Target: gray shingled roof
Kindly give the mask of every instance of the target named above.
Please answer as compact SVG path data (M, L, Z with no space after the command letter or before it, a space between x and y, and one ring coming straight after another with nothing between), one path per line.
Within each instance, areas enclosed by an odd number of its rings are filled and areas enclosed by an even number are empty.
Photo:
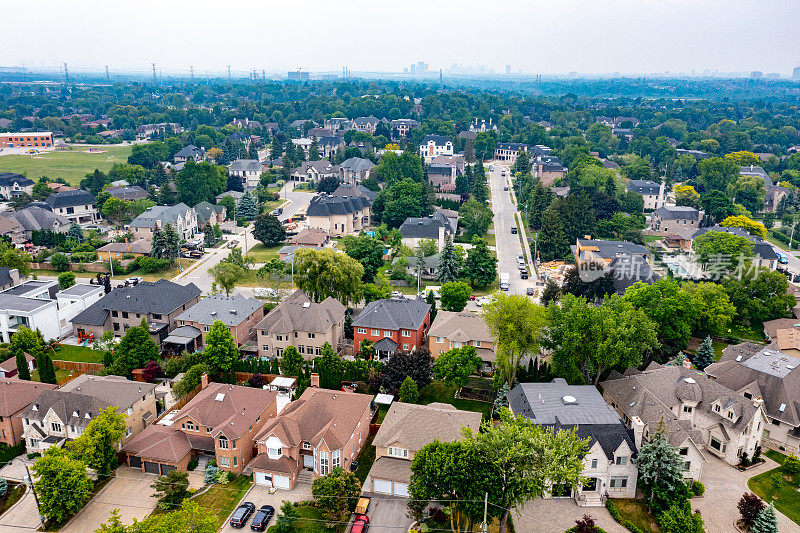
M452 143L452 141L449 137L441 135L427 135L421 140L420 145L427 145L432 140L436 145L440 146L444 146L448 143Z
M229 168L230 171L249 171L260 172L263 170L263 166L258 160L252 159L240 159L234 161L230 163Z
M442 403L434 403L427 405L422 405L394 402L390 407L375 437L373 445L380 447L390 446L397 441L405 448L415 452L427 444L437 439L442 442L452 442L462 439L461 428L468 427L475 432L479 432L482 415L478 412L458 410L453 405Z
M420 299L404 299L384 299L370 302L353 322L353 327L363 327L390 330L397 330L401 329L416 330L421 326L430 310L430 305Z
M47 197L46 202L51 208L70 207L81 205L93 205L95 202L95 197L87 191L77 189L79 190L65 191L54 193Z
M453 229L448 219L440 212L436 212L426 217L410 217L405 220L399 229L404 238L413 238L438 239L440 226L445 228L445 235L453 234Z
M674 219L685 220L699 220L699 211L694 208L686 206L662 206L655 210L653 214L657 214L664 220Z
M660 188L660 184L650 180L630 180L628 187L628 191L630 191L645 195L655 195L659 193Z
M69 226L70 222L67 218L56 214L49 210L36 206L30 206L18 211L5 213L1 215L16 220L22 227L25 231L36 231L44 229L54 230Z
M177 321L190 321L205 325L213 324L216 320L220 320L227 326L235 326L246 320L249 316L263 305L260 301L254 298L247 298L238 294L229 297L218 295L214 295L203 298L197 303L176 317Z
M360 158L356 157L352 157L340 163L340 167L355 172L359 172L364 170L368 170L374 167L376 165L368 159Z
M190 144L175 153L173 157L183 158L196 157L202 157L205 153L203 149L196 146Z
M139 186L122 186L118 187L110 187L105 191L113 197L122 200L134 200L148 198L149 196L148 192Z
M347 215L357 213L370 206L369 201L362 196L339 196L324 194L317 194L311 201L306 211L307 216L318 216L327 217L333 215Z
M33 180L27 178L23 175L9 172L0 172L0 187L11 187L15 182L21 187L26 187L34 184Z
M335 324L343 320L346 308L336 299L329 297L319 303L313 302L303 291L298 289L276 307L256 326L258 330L264 330L279 333L290 333L296 331L302 331L320 333L325 333Z
M646 247L627 241L620 241L596 239L577 239L582 247L597 247L596 251L592 250L592 254L605 259L612 259L621 254L648 256L649 252Z
M180 216L186 216L186 213L192 209L182 202L172 206L154 206L149 208L130 222L129 226L135 228L139 227L146 228L150 228L155 227L157 221L161 221L162 226L168 223L175 225Z

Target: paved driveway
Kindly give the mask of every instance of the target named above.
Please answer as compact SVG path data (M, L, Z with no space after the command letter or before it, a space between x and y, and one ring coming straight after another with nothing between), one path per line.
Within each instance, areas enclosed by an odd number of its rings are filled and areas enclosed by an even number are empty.
M313 499L310 485L298 483L293 490L289 491L285 490L278 490L273 494L269 494L269 488L265 486L253 484L251 488L244 496L240 502L248 501L253 503L257 509L264 505L270 505L274 507L276 511L276 517L280 512L282 501L287 500L293 502L308 501ZM241 529L237 529L230 526L228 517L225 524L220 531L230 533L243 531ZM273 526L277 518L273 518L270 522L269 526Z
M27 464L29 468L34 461L28 460L23 454L10 462L1 468L0 469L0 477L13 481L22 482L27 474L25 466Z
M155 507L157 502L152 496L154 491L150 486L156 479L156 475L144 474L139 470L124 466L120 466L115 472L115 476L60 532L65 533L83 533L95 531L103 523L107 521L112 510L119 509L119 513L123 523L130 524L135 517L140 520L148 516Z
M609 533L625 533L629 531L614 520L605 507L578 507L574 500L565 498L566 499L538 499L526 504L518 515L513 511L511 516L516 531L543 533L562 533L567 529L575 526L575 522L586 514L591 516L596 520L596 525L604 529ZM706 528L710 532L716 530Z
M38 512L32 491L28 490L24 496L9 510L4 513L0 518L0 533L18 533L25 530L32 531L36 529L40 524Z
M414 521L406 516L408 498L372 493L365 493L366 496L371 498L369 509L367 514L370 519L370 526L369 531L375 533L396 533L399 531L406 531Z

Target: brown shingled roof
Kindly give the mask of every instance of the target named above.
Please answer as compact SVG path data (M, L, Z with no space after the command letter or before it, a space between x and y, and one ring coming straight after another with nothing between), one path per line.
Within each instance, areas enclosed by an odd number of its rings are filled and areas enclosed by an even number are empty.
M11 416L27 406L40 395L43 391L56 389L56 385L23 380L15 378L2 378L0 381L0 416L6 417Z

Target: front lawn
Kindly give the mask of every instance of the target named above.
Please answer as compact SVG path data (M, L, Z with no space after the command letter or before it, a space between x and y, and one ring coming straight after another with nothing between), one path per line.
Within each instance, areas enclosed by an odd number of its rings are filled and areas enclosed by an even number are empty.
M102 363L103 353L88 347L72 345L61 344L59 350L58 348L53 352L49 352L53 360L80 362Z
M436 402L450 404L461 410L479 412L483 414L483 420L487 420L491 417L492 403L481 402L473 400L459 399L455 398L456 388L447 386L440 381L435 381L421 389L418 403L424 405Z
M800 493L797 488L800 484L800 474L788 475L781 470L782 467L778 467L748 479L748 487L767 503L772 502L777 510L784 514L795 523L800 524ZM764 454L782 464L786 456L770 449ZM773 476L776 472L782 481L780 486L776 489Z
M280 245L272 247L265 247L263 243L259 243L252 247L245 255L246 257L251 258L257 263L265 263L271 259L278 259L278 251L284 245Z
M620 521L624 526L628 521L644 533L657 533L661 531L660 528L649 511L644 501L639 499L611 499L616 506L620 514Z
M205 508L207 512L216 516L218 527L221 527L239 503L252 484L252 476L240 476L227 484L215 484L207 490L191 499L198 503L201 507Z
M25 484L9 482L8 485L8 490L5 496L0 497L0 515L6 511L18 501L25 493Z
M297 533L322 533L342 531L345 528L340 528L332 529L325 526L323 517L321 511L315 507L307 505L297 506L299 515L299 519L295 521L293 531Z

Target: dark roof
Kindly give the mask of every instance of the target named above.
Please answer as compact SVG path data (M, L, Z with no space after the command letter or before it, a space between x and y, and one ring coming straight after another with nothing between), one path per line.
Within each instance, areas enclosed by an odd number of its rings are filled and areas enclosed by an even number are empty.
M173 157L185 158L192 157L202 157L204 154L204 150L194 145L190 144L175 153Z
M141 282L134 286L116 288L73 318L73 323L99 326L104 325L110 311L114 310L146 314L169 314L201 294L201 290L192 283L185 286L163 279L153 282Z
M230 296L214 295L203 298L197 303L176 317L176 320L183 321L196 322L202 325L211 325L218 319L228 326L236 326L245 321L263 305L261 301L254 298L247 298L237 293Z
M628 187L628 191L636 192L640 194L647 195L654 195L659 193L660 188L660 184L650 180L630 180Z
M306 212L307 216L318 216L327 217L333 215L344 215L357 213L370 206L371 202L366 198L362 196L340 196L324 194L317 194L311 201Z
M517 143L501 143L496 144L496 149L511 150L520 150L529 151L531 150L531 146L527 144Z
M326 136L318 139L317 142L318 146L329 146L336 147L344 144L343 139L337 136Z
M444 227L446 235L453 233L453 228L447 218L440 212L436 212L426 217L410 217L405 220L399 229L404 238L422 238L435 240L439 238L439 228Z
M627 241L620 241L596 239L577 239L582 247L593 247L597 250L592 250L592 254L605 259L612 259L622 254L648 256L649 252L646 247Z
M676 219L699 220L699 211L694 208L686 206L662 206L655 210L653 214L658 214L661 218L666 220L671 219Z
M111 187L105 190L108 194L115 198L123 200L134 200L148 198L149 196L148 192L139 186L121 186L119 187Z
M229 139L236 141L246 141L250 139L250 135L245 134L239 131L236 131L229 136Z
M0 172L0 187L9 187L16 183L21 187L33 185L33 180L29 179L24 176L20 174L13 173L7 172Z
M420 328L430 310L430 305L420 299L404 299L384 299L370 302L353 322L353 327L363 327L390 330L397 330L401 329L416 330Z
M448 143L452 143L452 141L449 137L441 135L426 135L420 142L421 145L427 145L432 140L436 145L440 145L444 146Z
M0 267L0 288L12 285L13 284L13 280L10 273L12 269L8 267Z
M47 204L52 208L69 207L80 205L93 205L95 202L95 197L87 191L78 189L79 190L65 191L51 194L46 200Z
M631 286L640 281L651 284L660 279L660 276L653 271L650 265L644 257L639 255L634 255L626 254L624 255L616 256L608 266L611 271L614 288L617 293L622 294Z

